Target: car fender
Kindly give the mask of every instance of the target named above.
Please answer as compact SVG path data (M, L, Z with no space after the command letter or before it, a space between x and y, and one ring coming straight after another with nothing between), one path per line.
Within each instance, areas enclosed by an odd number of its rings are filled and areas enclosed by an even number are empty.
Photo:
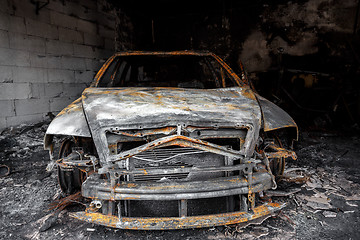
M53 120L50 124L46 132L45 137L44 146L46 150L51 142L52 136L55 135L79 136L82 137L91 137L91 134L83 110L81 98L79 98L76 100L67 107L60 112Z
M263 124L263 128L265 132L266 132L287 128L291 128L295 130L296 134L297 135L293 138L296 140L298 139L298 129L297 125L290 115L287 113L282 109L270 101L264 98L257 94L255 94L259 104L262 112Z

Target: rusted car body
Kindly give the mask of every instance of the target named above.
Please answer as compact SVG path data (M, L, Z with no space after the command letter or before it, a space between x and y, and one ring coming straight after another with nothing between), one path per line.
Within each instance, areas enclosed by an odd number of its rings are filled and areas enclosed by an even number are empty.
M70 194L81 189L82 196L90 200L86 211L70 214L75 218L107 226L124 229L174 229L204 227L241 223L271 214L285 206L284 204L258 201L267 189L276 188L276 176L282 175L284 168L284 159L288 157L296 158L295 153L282 147L273 136L275 132L285 129L293 131L297 139L297 126L290 116L280 108L257 94L249 85L244 71L238 76L216 55L206 52L182 51L178 52L130 52L118 53L111 57L98 72L91 87L84 90L81 97L59 113L47 129L43 146L50 151L51 162L48 167L58 165L59 185L64 192ZM66 136L58 156L54 156L54 136Z

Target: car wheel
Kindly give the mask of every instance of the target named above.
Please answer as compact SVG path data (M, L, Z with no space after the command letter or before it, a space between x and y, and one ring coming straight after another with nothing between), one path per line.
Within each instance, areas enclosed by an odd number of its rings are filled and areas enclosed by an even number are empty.
M270 159L270 160L269 164L272 172L275 177L277 178L283 175L285 167L285 158L281 157L283 158L276 158ZM273 135L274 143L275 145L282 148L283 146L283 145L279 137L275 135L274 137Z
M66 195L72 194L81 190L81 186L84 180L84 175L78 168L66 169L62 168L59 166L57 167L58 175L58 181L60 188L61 189L63 193L68 194ZM75 147L75 143L71 140L69 139L65 139L67 140L64 140L61 146L59 153L59 159L63 158L67 156L72 152L72 148Z

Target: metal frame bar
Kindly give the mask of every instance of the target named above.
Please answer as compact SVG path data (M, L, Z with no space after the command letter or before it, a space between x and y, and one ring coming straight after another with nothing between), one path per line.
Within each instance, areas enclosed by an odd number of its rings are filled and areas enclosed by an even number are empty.
M253 213L249 212L235 212L220 214L185 217L172 217L150 218L122 217L121 219L115 216L109 216L98 213L80 212L70 213L70 216L80 220L105 226L115 228L137 230L155 230L178 229L197 228L236 224L238 223L250 221L264 216L271 215L285 207L285 203L280 204L278 203L266 203L266 204L253 208Z

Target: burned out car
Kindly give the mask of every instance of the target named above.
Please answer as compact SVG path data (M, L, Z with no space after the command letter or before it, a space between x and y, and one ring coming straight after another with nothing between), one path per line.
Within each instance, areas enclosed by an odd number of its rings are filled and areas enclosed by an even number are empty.
M181 51L177 52L127 52L114 54L98 72L91 86L84 90L81 97L64 109L50 124L45 135L44 147L50 151L51 162L48 167L57 166L59 184L63 192L70 194L80 190L83 197L89 201L85 211L71 213L72 217L89 222L122 229L174 229L204 227L240 223L269 215L282 208L284 204L261 201L264 191L276 188L276 177L282 175L287 157L297 158L294 152L283 148L275 133L285 130L297 138L297 126L291 117L281 109L256 93L249 85L244 69L238 77L220 57L208 52ZM54 156L54 136L64 136L58 157Z

